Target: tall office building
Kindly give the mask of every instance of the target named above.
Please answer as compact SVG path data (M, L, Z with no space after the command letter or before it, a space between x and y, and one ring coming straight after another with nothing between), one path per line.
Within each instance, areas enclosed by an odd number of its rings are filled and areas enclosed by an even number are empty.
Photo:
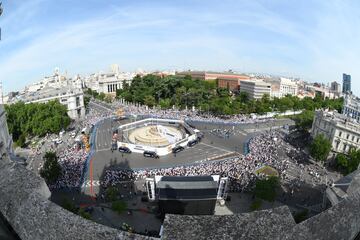
M350 75L343 73L343 93L350 93L351 91L351 75Z
M341 91L340 86L340 84L335 81L331 83L331 91L335 93L339 93Z

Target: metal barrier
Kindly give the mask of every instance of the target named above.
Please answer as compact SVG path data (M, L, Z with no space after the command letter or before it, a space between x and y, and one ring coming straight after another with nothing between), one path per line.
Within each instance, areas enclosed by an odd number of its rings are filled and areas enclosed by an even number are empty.
M90 138L89 142L90 146L90 151L87 156L83 167L83 171L79 185L80 190L85 181L85 177L88 176L89 165L90 161L93 156L95 152L96 143L95 145L96 136L98 125L104 121L104 119L96 123L92 128L90 132Z

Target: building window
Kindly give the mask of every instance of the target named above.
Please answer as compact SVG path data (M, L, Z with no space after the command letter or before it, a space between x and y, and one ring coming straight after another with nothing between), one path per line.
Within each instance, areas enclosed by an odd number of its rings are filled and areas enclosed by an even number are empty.
M80 105L80 97L76 97L76 107L79 107Z
M356 136L352 136L352 141L354 141L355 137Z
M348 140L350 136L348 133L346 139Z
M343 136L342 135L342 132L340 130L339 132L339 137Z

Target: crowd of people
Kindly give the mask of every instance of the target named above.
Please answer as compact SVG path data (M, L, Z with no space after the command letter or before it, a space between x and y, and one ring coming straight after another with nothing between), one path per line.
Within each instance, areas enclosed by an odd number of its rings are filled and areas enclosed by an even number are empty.
M257 177L255 171L265 165L270 166L277 170L281 178L286 179L287 170L290 164L296 164L302 166L299 158L303 160L305 157L296 149L291 147L285 140L285 136L280 131L267 131L254 137L249 141L247 146L248 152L247 154L221 160L198 163L190 165L167 168L137 170L115 169L106 169L101 184L104 188L126 181L138 180L157 175L170 176L214 175L214 174L229 178L229 191L234 191L239 192L251 188ZM69 187L78 187L81 183L84 168L88 152L83 148L79 148L68 143L68 147L57 151L59 162L64 172L60 179L52 186L56 188ZM148 109L147 107L132 105L125 105L119 102L115 102L110 106L114 109L122 107L127 114L140 115L150 115L163 118L179 118L210 121L221 121L218 117L204 115L198 116L196 111L184 110L170 110ZM78 129L90 128L103 119L113 115L115 111L105 106L103 107L91 108L85 119L77 123ZM221 119L222 122L230 121L247 122L251 118L247 117L236 117L233 119ZM219 133L216 129L213 134L230 134L230 132Z
M285 170L287 166L287 162L277 158L277 152L276 148L279 133L275 132L268 132L250 139L249 146L250 152L247 156L241 155L228 159L217 161L206 162L197 164L167 168L138 170L118 169L107 169L101 182L104 187L113 186L123 181L134 180L138 180L157 175L168 176L183 176L206 175L218 175L229 178L229 191L234 191L239 192L251 188L257 177L255 171L259 168L265 165L270 166L281 172Z
M60 144L56 144L52 139L60 137L54 134L44 136L34 148L32 148L32 153L29 158L36 158L47 151L51 151L55 152L58 158L58 162L60 165L63 172L56 182L48 186L53 189L57 188L76 188L81 185L83 178L84 171L86 167L85 163L89 153L84 144L83 140L84 134L86 135L96 123L112 115L112 111L104 109L98 110L100 109L90 108L84 119L81 120L74 123L73 130L66 133L63 137L65 141ZM40 170L43 164L41 164L38 170ZM74 137L66 136L68 135L72 135Z
M179 110L174 107L171 109L162 109L154 107L150 108L146 106L138 104L125 103L122 101L114 101L114 102L106 104L110 108L124 108L126 114L131 115L145 115L151 117L163 118L176 119L180 119L189 121L200 122L212 123L225 124L238 124L255 123L259 123L266 122L274 120L274 118L258 117L254 115L250 115L240 114L228 116L217 116L209 112L201 112L196 109L185 109Z
M58 161L62 169L62 173L55 183L49 186L51 188L76 188L81 184L81 180L84 168L84 164L86 160L87 154L86 150L83 148L78 148L76 144L72 147L64 150L57 153Z
M114 186L124 181L133 181L142 180L148 177L153 177L157 175L166 176L185 176L208 175L218 175L229 178L229 186L228 190L231 192L239 192L251 189L259 175L255 171L264 166L269 166L277 170L280 178L287 182L292 175L289 170L290 166L298 170L299 178L303 181L309 181L314 184L322 184L321 176L325 176L327 171L321 168L321 167L304 163L308 157L305 153L286 142L284 133L280 131L267 131L252 137L248 143L249 152L245 155L241 155L223 160L212 161L182 166L178 166L167 168L137 170L121 169L107 169L101 182L102 186L106 189L109 186ZM301 175L306 175L309 179L301 179ZM295 186L289 185L291 189L299 186Z

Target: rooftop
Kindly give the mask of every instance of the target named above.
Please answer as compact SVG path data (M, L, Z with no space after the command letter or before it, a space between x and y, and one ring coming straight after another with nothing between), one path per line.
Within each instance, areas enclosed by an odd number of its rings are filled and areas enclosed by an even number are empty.
M82 93L82 89L76 88L69 86L65 86L61 88L59 88L47 87L35 92L25 92L21 97L24 102L30 102L48 98L59 97L69 95Z
M225 75L242 76L246 76L246 74L237 73L233 72L223 72L207 71L193 71L189 70L191 71L184 71L175 73L179 75L190 74L188 75L193 74L210 74Z
M265 87L271 86L271 84L263 81L261 80L242 80L241 79L240 84L245 83L251 84L257 86L267 86Z

